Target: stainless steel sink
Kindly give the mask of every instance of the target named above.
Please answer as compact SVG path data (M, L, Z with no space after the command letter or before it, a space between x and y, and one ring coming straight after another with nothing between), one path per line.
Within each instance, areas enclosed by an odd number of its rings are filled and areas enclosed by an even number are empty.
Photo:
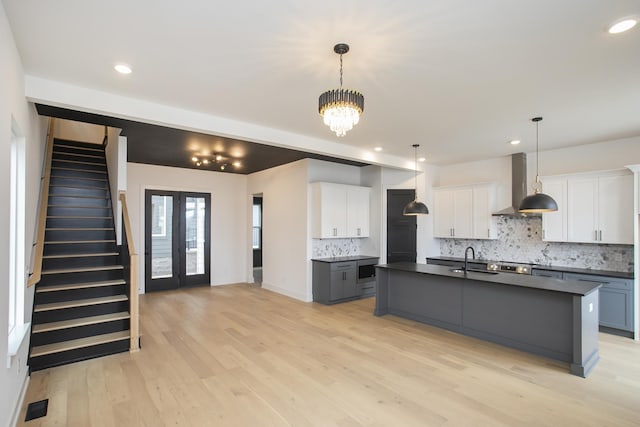
M494 274L492 275L498 274L498 272L486 270L476 269L468 269L467 272L479 273L488 274ZM454 268L449 270L452 272L457 273L465 273L465 269L463 268Z

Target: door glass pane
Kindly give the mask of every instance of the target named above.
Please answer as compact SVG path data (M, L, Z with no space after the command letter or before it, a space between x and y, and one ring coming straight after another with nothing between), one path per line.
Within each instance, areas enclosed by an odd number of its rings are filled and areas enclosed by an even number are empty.
M201 197L186 197L186 237L185 245L186 249L186 274L190 275L205 274L205 198Z
M151 225L152 233L151 264L151 279L173 277L172 233L173 196L152 195L151 199L152 211Z

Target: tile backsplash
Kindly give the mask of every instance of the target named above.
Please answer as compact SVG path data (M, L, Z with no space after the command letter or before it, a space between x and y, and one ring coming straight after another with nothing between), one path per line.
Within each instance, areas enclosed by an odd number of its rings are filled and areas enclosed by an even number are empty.
M542 228L542 221L540 217L517 218L507 217L498 217L498 240L488 240L440 239L441 256L463 257L465 248L469 246L474 247L477 258L492 260L506 261L602 270L633 272L633 245L616 245L545 242L541 240Z
M353 238L355 239L312 239L312 258L319 258L336 257L360 255L361 239Z

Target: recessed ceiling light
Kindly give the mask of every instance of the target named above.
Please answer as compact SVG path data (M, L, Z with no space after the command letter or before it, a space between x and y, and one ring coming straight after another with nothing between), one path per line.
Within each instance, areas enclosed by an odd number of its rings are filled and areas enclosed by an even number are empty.
M512 145L517 145L521 143L521 141L519 140L511 140L509 143Z
M240 167L241 165L240 161L234 161L233 164L234 167Z
M425 157L421 157L417 159L419 163L420 162L425 162L426 160L426 158Z
M616 22L609 27L608 32L611 34L618 34L629 30L634 27L637 23L637 19L631 18L626 18Z
M118 72L122 74L129 74L133 71L132 70L128 65L124 64L116 64L114 67L114 69Z
M379 147L376 147L375 146L374 151L379 152L380 152L384 149L383 148L378 146Z

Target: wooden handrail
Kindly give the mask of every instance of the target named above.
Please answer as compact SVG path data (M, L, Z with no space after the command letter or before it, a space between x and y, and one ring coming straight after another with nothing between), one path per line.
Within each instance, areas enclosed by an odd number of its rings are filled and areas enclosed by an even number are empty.
M32 249L32 265L33 269L27 281L27 287L33 286L41 281L43 251L45 235L47 211L51 170L53 142L54 138L55 118L50 118L49 129L45 150L44 167L44 172L41 180L40 201L38 209L38 216L37 227L34 245Z
M138 283L138 254L136 253L133 241L133 237L126 199L126 193L123 191L119 191L119 199L121 203L122 209L123 227L126 239L128 252L130 257L130 270L129 291L130 313L130 352L134 352L139 351L139 306Z

